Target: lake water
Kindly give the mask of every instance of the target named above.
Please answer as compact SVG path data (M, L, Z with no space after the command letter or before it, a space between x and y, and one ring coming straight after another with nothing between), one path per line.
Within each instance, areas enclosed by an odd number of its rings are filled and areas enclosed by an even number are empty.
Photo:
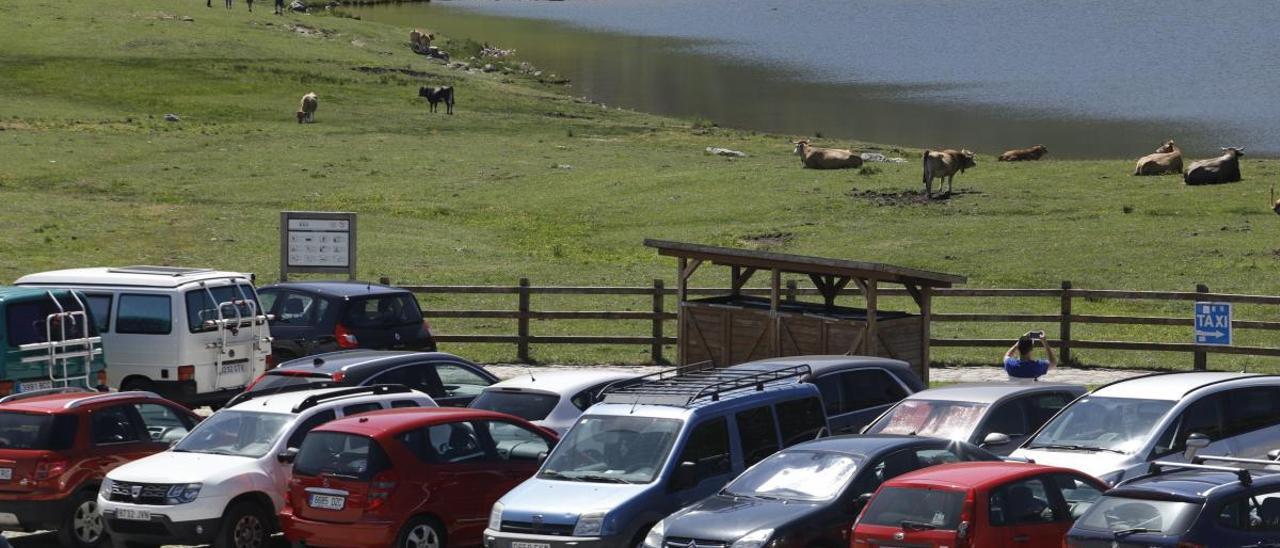
M1219 146L1240 145L1252 155L1280 155L1280 2L1273 0L1166 0L1161 3L1107 0L1042 1L1034 0L809 0L786 2L779 0L456 0L445 2L364 7L356 11L366 18L466 37L517 50L521 57L573 80L571 93L638 110L712 120L723 126L933 148L965 147L989 153L1036 144L1046 144L1053 157L1130 157L1150 152L1166 138L1175 138L1190 157L1216 155Z

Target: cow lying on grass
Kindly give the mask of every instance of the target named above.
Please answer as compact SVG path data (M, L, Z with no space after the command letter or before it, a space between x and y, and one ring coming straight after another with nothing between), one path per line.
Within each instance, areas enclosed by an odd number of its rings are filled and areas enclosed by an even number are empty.
M1172 174L1181 173L1183 165L1181 151L1175 144L1173 140L1169 140L1156 149L1155 153L1144 156L1137 161L1133 176Z
M454 104L454 90L452 86L430 87L424 86L419 89L418 96L427 100L430 104L430 112L437 112L438 103L445 102L447 114L452 115Z
M425 32L419 29L415 29L410 32L409 39L411 49L416 52L421 53L425 53L430 48L435 36L432 32Z
M847 149L839 149L812 147L807 140L794 141L795 147L793 153L800 156L805 167L813 169L829 169L858 168L864 162L859 154Z
M1031 161L1038 160L1048 153L1047 148L1042 145L1036 145L1032 147L1021 149L1010 150L1005 152L998 157L997 161Z
M299 108L296 114L298 123L314 123L314 114L318 107L318 97L314 92L310 92L301 98Z
M962 173L968 168L976 167L974 152L967 150L960 150L949 149L941 151L934 151L926 150L923 155L923 181L926 192L926 198L932 197L932 182L934 178L940 179L940 191L941 189L941 180L945 180L947 184L946 194L952 193L952 181L956 173Z
M1224 154L1216 158L1196 161L1189 166L1184 175L1184 183L1190 185L1215 184L1241 181L1239 158L1244 155L1243 148L1237 147L1223 147Z

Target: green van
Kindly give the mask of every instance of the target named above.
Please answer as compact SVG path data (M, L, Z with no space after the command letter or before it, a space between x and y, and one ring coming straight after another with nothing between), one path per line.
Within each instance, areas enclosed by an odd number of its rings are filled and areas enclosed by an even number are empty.
M86 308L84 295L75 290L0 286L0 395L71 386L98 388L106 385L106 373L100 338L90 310Z

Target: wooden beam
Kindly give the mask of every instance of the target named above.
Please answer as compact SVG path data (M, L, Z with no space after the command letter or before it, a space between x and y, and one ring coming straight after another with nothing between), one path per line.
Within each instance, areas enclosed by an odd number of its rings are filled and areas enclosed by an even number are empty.
M779 310L781 299L781 272L775 269L771 271L770 296L770 308L771 312L776 312Z
M809 278L822 296L823 296L829 307L834 298L831 290L830 277L817 274L809 274Z
M732 285L731 292L734 296L740 294L741 290L757 271L755 267L748 267L744 268L736 266L732 268Z
M866 316L867 333L864 339L864 353L868 355L878 355L875 351L875 345L878 340L877 311L877 284L875 280L871 280L865 284L867 286L865 290L867 317Z
M922 337L920 342L921 346L921 362L917 372L927 387L929 382L930 370L930 347L932 314L931 307L932 287L924 286L921 290L919 299L922 325L921 326Z
M680 273L680 278L685 281L694 274L702 263L702 259L694 259L688 260L682 257L680 261L681 266Z
M925 307L924 300L920 287L910 284L904 284L904 286L918 306L922 311Z
M852 278L847 276L843 276L836 279L831 287L831 297L827 305L829 307L834 307L835 303L835 300L850 282Z

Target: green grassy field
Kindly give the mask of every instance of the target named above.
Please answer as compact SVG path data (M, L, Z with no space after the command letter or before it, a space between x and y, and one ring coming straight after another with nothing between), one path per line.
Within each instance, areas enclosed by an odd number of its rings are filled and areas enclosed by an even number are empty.
M724 129L595 105L571 97L572 88L545 85L519 75L468 73L440 66L407 51L406 29L322 14L275 16L262 1L255 12L206 8L198 1L119 0L108 4L63 0L0 2L0 280L50 268L147 263L197 265L257 272L264 281L276 278L279 210L348 210L360 213L360 275L406 283L511 284L524 275L538 285L648 285L654 277L672 278L674 265L640 244L651 237L887 262L966 275L975 287L1055 287L1065 278L1082 288L1189 290L1200 281L1218 291L1275 294L1280 251L1278 220L1266 203L1280 163L1248 158L1242 184L1188 188L1176 177L1134 178L1130 159L999 164L982 154L977 168L957 177L954 199L921 204L902 193L921 191L918 151L881 150L908 158L906 164L878 164L864 171L806 171L791 153L790 137ZM539 347L534 354L541 361L644 361L648 349L608 347ZM1187 328L1156 330L1120 326L1078 331L1076 337L1187 341ZM646 325L565 323L535 325L535 334L648 334ZM1189 356L1080 353L1085 363L1172 367L1188 364ZM457 115L431 114L416 95L418 85L456 85ZM1012 336L1031 325L945 326L934 329L939 336ZM1190 306L1152 307L1083 302L1078 312L1187 314ZM534 308L647 308L647 301L542 300ZM513 332L506 320L437 322L438 332ZM299 126L293 118L299 97L310 90L321 96L316 124ZM429 299L429 306L511 308L514 298ZM1212 357L1214 367L1275 368L1276 361ZM511 359L510 346L455 349L484 360ZM704 155L707 145L748 151L750 158L732 159ZM475 42L446 36L441 45L462 59ZM980 361L990 353L935 351L946 361ZM1245 333L1242 344L1280 344L1280 337ZM1241 308L1238 318L1269 319L1274 310ZM941 311L982 310L991 305L942 304ZM1026 302L1026 312L1052 311L1054 304ZM704 271L696 283L721 285L726 281ZM819 139L817 145L870 146Z

